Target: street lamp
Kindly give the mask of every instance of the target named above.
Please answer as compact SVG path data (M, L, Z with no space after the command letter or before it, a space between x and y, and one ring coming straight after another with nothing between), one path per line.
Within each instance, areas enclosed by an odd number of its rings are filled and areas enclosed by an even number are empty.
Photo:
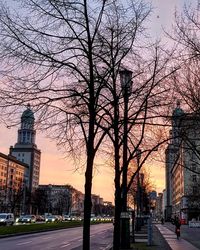
M137 172L138 170L137 177L137 217L140 213L140 178L139 167L141 155L141 150L139 149L137 149L137 169L138 167Z
M121 248L125 249L129 249L130 247L130 221L129 215L127 211L127 175L128 169L127 154L128 148L127 144L128 126L128 108L129 96L131 95L132 81L132 71L125 69L124 69L119 72L120 76L120 79L124 101L124 123L123 144L123 161L122 182L122 202L121 223Z
M123 93L124 98L129 98L130 94L131 96L132 84L132 71L125 69L119 71L120 77L121 86L122 90L122 95Z
M137 164L137 192L137 211L136 226L136 230L139 231L141 226L141 218L138 217L141 217L141 192L140 188L141 190L140 183L140 174L139 170L140 166L141 150L138 148L136 152Z

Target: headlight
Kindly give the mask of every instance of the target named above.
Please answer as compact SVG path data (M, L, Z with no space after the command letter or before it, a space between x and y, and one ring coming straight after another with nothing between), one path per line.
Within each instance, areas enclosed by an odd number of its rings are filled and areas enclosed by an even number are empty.
M52 219L53 223L55 220L56 219Z

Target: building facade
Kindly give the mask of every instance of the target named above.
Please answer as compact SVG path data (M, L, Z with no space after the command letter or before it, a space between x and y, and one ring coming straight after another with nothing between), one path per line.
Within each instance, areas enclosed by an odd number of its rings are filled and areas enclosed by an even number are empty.
M28 165L19 161L14 157L10 155L7 156L7 155L0 153L0 212L12 212L16 214L19 214L24 211L25 207L25 195L26 189L25 184L28 177L27 175L28 171Z
M163 205L162 207L163 203L163 193L158 193L158 196L156 198L155 215L155 217L160 220L163 218Z
M172 117L172 129L170 133L170 142L166 150L166 216L166 220L169 220L171 217L178 216L181 218L183 223L188 223L189 220L200 217L200 192L198 192L200 185L200 118L199 114L195 113L189 114L184 113L179 104L174 111Z
M39 185L35 192L36 197L35 197L37 201L35 201L37 207L36 212L40 214L49 213L62 215L63 214L69 214L71 210L72 198L72 193L71 191L72 187L68 185L53 185L49 184L47 185Z
M29 191L32 192L37 188L39 184L40 166L41 151L37 148L36 141L36 131L34 127L35 120L33 112L30 107L30 105L28 105L26 110L23 113L21 117L21 126L19 130L18 131L18 136L17 143L13 146L10 147L10 154L17 158L20 161L26 163L29 167L27 175L28 176L26 186L27 186Z

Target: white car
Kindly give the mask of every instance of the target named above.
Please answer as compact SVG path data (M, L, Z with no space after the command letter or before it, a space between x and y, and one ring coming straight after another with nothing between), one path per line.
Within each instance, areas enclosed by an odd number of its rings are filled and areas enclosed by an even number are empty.
M0 225L6 225L4 226L9 225L13 225L14 223L14 217L13 213L0 213Z
M34 215L21 215L16 221L16 222L21 223L35 223L36 221L36 216Z

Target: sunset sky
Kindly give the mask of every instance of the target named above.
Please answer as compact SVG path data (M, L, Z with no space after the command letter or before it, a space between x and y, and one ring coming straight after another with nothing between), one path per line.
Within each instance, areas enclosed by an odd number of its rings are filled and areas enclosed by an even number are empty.
M45 135L37 131L36 139L36 143L38 147L42 152L40 177L40 184L70 184L80 191L84 191L84 172L80 170L76 172L73 168L72 164L69 159L64 159L64 157L56 148L56 143L51 141L45 137ZM151 0L152 4L154 8L151 19L152 21L149 25L151 35L156 39L163 38L163 32L162 28L166 28L169 30L172 24L175 8L176 6L179 11L185 3L191 2L187 0ZM93 180L93 193L97 194L104 198L104 200L113 201L114 197L113 174L113 170L109 168L101 165L95 173ZM1 127L0 134L1 139L0 142L0 152L8 154L10 146L15 144L17 140L17 133L18 127L9 129L2 125ZM148 166L151 167L151 178L153 182L156 186L156 190L160 192L164 189L165 182L164 169L164 164L153 163ZM8 3L12 0L7 0Z

